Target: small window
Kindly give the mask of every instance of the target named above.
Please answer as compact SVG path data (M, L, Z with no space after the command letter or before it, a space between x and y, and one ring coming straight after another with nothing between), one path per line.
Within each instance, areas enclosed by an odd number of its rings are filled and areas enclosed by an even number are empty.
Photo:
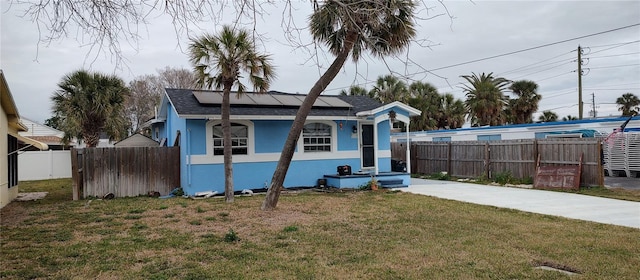
M248 154L248 127L244 125L236 123L231 123L231 137L232 155L244 155ZM223 133L221 124L213 125L213 143L214 155L223 155L224 153Z
M433 137L432 140L432 142L451 142L451 137Z
M477 138L478 141L492 141L501 140L501 135L499 134L495 134L497 135L478 135Z
M331 152L332 137L331 133L332 129L330 125L325 124L321 123L311 123L305 125L303 131L303 144L305 152Z

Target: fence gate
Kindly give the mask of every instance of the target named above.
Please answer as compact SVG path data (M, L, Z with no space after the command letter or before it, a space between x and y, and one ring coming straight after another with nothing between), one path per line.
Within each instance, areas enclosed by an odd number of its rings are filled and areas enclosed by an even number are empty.
M71 149L73 188L73 199L76 200L80 197L101 197L111 192L117 197L123 197L145 195L152 191L158 192L162 195L168 194L171 190L180 185L180 147L111 147L107 148L95 148Z

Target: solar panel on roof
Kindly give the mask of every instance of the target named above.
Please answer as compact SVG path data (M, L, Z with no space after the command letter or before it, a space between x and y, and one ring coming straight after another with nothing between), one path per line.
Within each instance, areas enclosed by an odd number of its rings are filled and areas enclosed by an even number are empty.
M297 97L298 96L292 95L273 95L274 98L281 102L282 105L289 106L299 106L302 104L302 100Z
M342 100L337 97L333 96L320 96L319 99L321 99L331 107L352 107L350 104Z
M283 105L279 101L270 94L248 94L248 98L249 97L258 105Z
M319 96L314 103L314 105L312 106L319 107L331 107L330 104L324 101L325 98L323 96Z
M209 92L197 91L193 91L194 96L195 96L199 103L204 104L221 104L222 102L222 94L218 92Z
M248 94L246 94L240 95L240 98L239 99L237 93L231 93L230 98L230 104L233 105L258 105L255 101L250 98L249 98Z
M268 106L289 106L300 107L306 96L301 95L273 94L245 93L239 99L236 93L232 92L230 98L230 105L237 105ZM222 92L216 91L193 91L193 94L200 104L222 104ZM330 108L334 107L349 108L353 106L335 96L321 96L314 102L314 107L325 107Z

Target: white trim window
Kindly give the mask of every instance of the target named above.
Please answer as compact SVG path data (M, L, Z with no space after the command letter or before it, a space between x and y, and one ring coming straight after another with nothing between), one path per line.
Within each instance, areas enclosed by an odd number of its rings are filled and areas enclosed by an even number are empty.
M243 124L232 122L231 125L231 135L232 155L247 155L249 146L249 127ZM223 155L224 153L223 133L221 124L217 124L212 126L213 148L213 155Z
M304 152L331 152L332 150L333 137L332 136L332 126L324 123L313 122L315 123L309 123L304 126L302 135L303 141L303 146Z

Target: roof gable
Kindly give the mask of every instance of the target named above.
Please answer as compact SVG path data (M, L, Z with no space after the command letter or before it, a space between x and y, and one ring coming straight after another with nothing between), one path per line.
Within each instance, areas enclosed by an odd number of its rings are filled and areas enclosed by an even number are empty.
M160 144L159 143L152 139L146 136L139 134L134 134L129 137L122 140L114 144L115 147L156 147Z

